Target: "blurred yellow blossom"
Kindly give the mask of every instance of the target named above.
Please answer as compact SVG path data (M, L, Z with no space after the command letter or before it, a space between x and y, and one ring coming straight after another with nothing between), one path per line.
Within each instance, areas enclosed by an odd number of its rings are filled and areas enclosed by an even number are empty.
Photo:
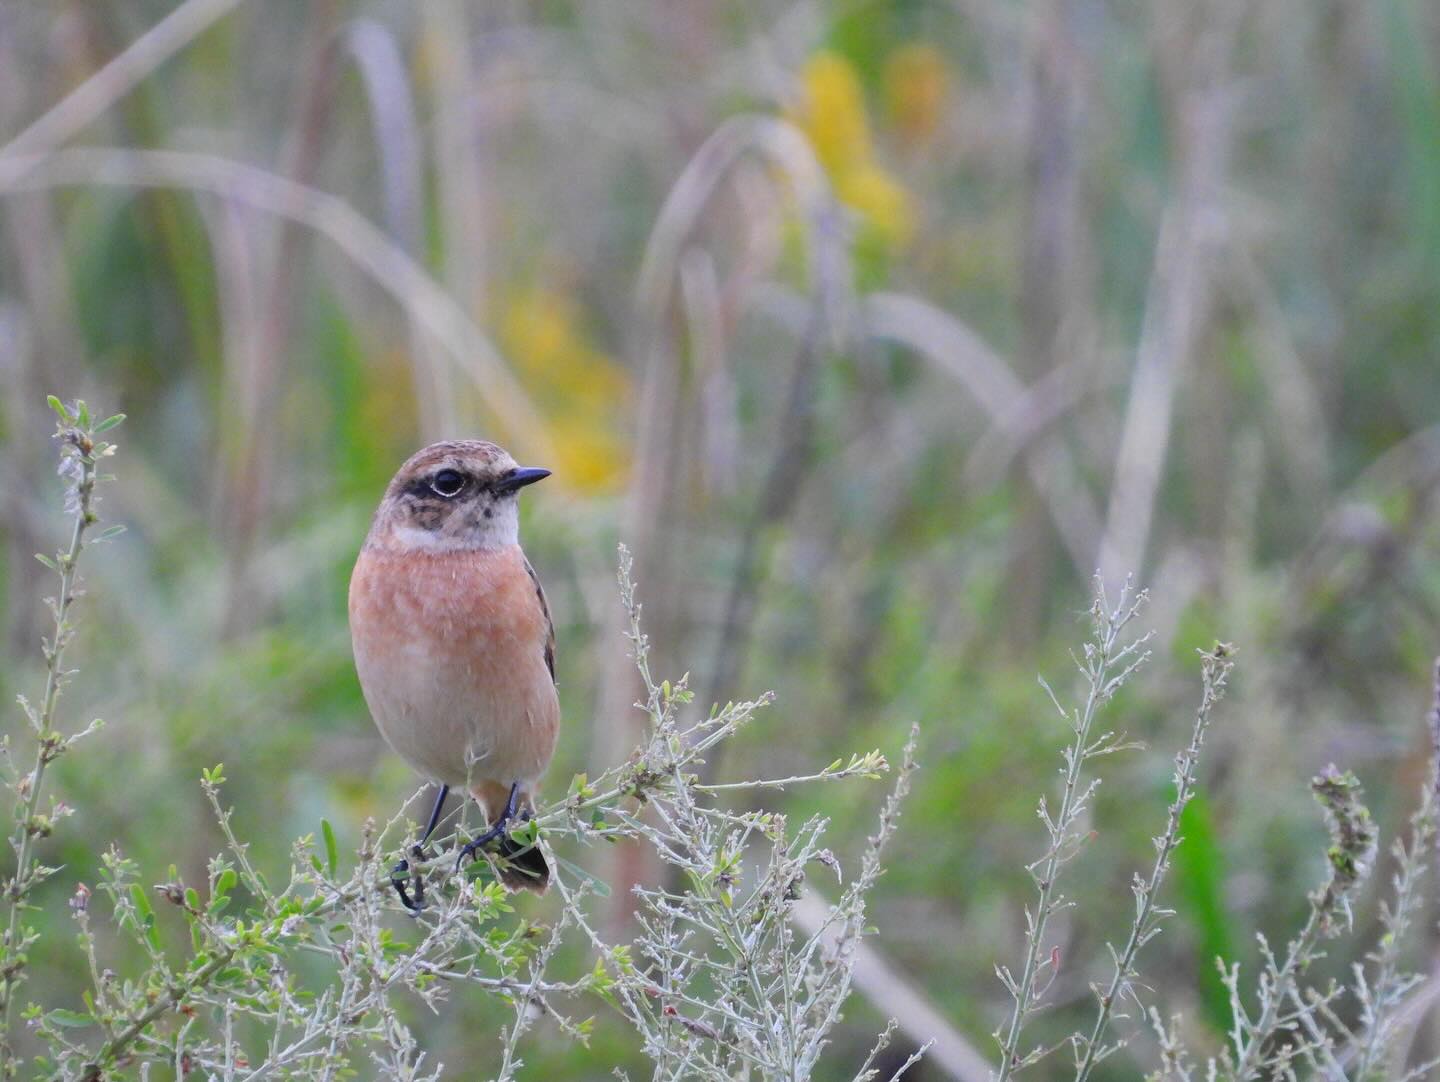
M853 67L848 60L832 52L821 52L806 63L801 75L803 95L791 119L808 134L822 167L833 176L870 161L871 141L862 88Z
M911 196L895 177L875 160L862 87L852 62L837 53L825 51L812 56L802 69L799 100L790 112L790 119L808 135L817 157L831 179L838 199L860 217L860 248L880 253L906 245L915 232L915 214Z
M883 71L883 83L887 112L892 125L905 143L916 146L930 141L939 127L945 106L949 83L948 71L940 52L928 43L914 42L895 49L886 59Z
M608 489L622 478L628 465L628 449L622 428L631 392L629 375L606 354L590 343L583 332L580 309L572 296L541 286L519 288L505 296L497 322L498 340L547 421L557 460L552 467L569 485L582 490Z
M915 231L914 211L909 195L893 176L874 163L867 163L836 177L836 194L841 201L859 214L862 220L862 234L868 233L888 248L902 248L911 240Z

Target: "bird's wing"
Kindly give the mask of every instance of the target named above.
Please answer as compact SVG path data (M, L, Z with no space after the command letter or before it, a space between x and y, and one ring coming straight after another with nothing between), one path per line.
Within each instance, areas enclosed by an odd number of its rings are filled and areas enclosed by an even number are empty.
M536 593L546 625L546 637L544 645L544 658L553 682L555 678L555 661L556 641L553 622L543 588L528 558L524 558L525 568L535 589Z

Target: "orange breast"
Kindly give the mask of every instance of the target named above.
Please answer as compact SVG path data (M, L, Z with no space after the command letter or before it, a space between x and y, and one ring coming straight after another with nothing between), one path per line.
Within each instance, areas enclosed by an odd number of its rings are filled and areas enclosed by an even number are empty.
M559 704L544 655L549 623L518 546L493 551L399 552L368 548L361 552L350 584L350 619L357 671L375 722L393 748L423 774L452 785L532 783L549 763L558 730Z

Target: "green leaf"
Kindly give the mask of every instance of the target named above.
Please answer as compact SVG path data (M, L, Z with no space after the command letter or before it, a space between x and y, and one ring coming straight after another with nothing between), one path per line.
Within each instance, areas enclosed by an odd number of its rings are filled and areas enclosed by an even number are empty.
M127 528L124 524L117 524L108 527L99 534L92 543L97 543L106 541L125 533Z
M45 1017L50 1023L64 1027L73 1028L85 1027L95 1024L94 1020L91 1016L70 1010L58 1008L50 1011Z
M592 891L597 897L604 898L611 896L611 888L604 880L575 864L557 855L554 859L557 865L577 880L588 882Z
M1182 841L1172 857L1177 895L1177 908L1197 934L1199 963L1196 967L1204 1016L1217 1033L1225 1033L1232 1020L1228 994L1212 961L1215 957L1234 958L1232 930L1224 898L1225 860L1217 840L1212 812L1204 793L1196 793L1181 814L1180 829Z
M534 820L529 820L509 831L509 836L514 843L521 846L534 844L539 835L539 824Z
M47 401L50 407L57 415L62 423L68 425L73 423L74 419L59 398L53 395L47 395Z
M155 916L148 897L144 889L137 883L132 883L130 889L130 896L141 918L140 926L144 932L146 938L152 947L158 950L160 946L158 931L155 922Z
M35 558L50 570L58 572L60 568L54 559L41 553L35 553Z
M107 431L117 426L126 419L126 414L122 413L117 413L99 423L94 430L95 434L99 434Z
M130 889L131 901L142 918L153 916L153 909L145 890L137 883L132 883Z
M335 876L338 864L338 853L335 835L330 822L322 817L321 826L325 845L328 869L331 876Z

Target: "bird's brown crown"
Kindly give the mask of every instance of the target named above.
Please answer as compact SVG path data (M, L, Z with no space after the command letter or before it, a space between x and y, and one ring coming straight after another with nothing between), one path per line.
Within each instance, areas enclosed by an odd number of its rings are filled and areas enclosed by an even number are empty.
M497 445L485 440L443 441L420 450L401 466L388 486L365 545L395 551L437 552L501 548L518 542L518 489L548 476L547 470L519 467L513 457Z

